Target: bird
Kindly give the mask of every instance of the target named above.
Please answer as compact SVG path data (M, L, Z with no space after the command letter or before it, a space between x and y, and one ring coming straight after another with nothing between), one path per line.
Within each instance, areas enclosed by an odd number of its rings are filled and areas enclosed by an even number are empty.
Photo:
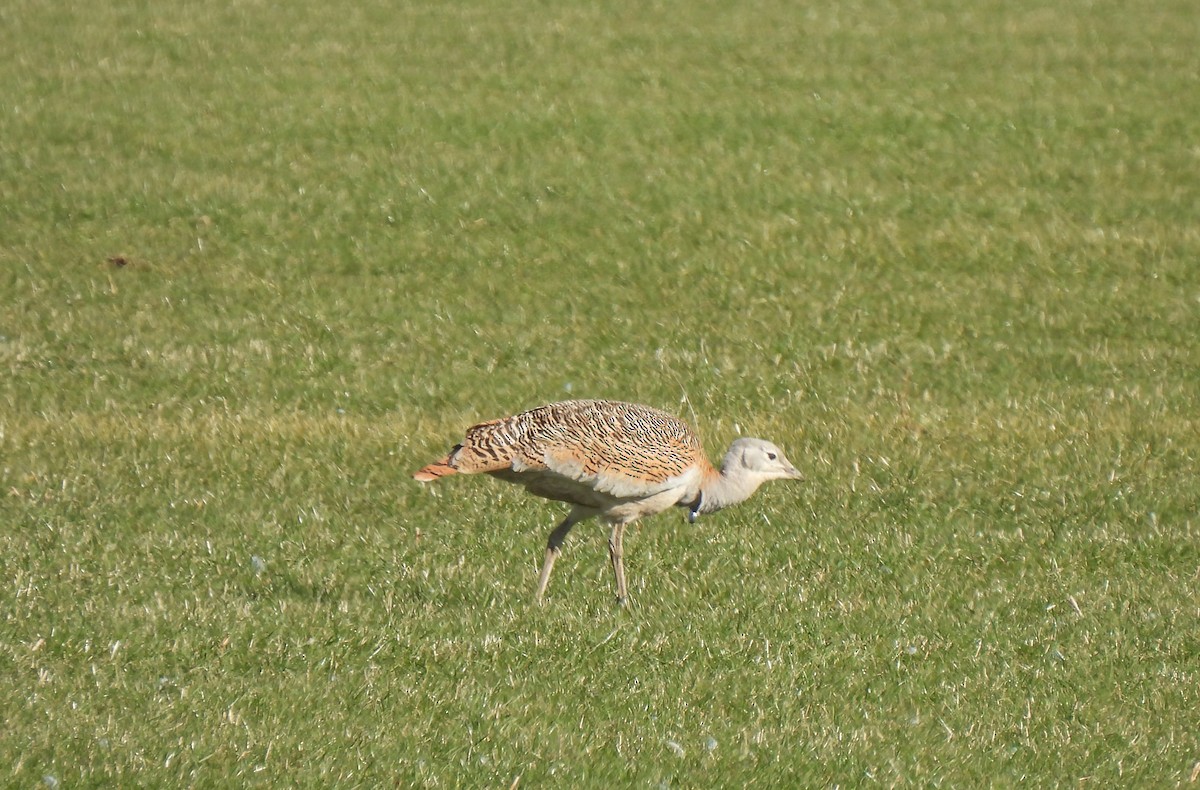
M541 604L556 560L570 531L579 522L596 516L611 529L608 544L618 604L626 605L628 597L623 561L623 534L630 523L676 506L688 509L688 522L748 499L764 482L780 479L803 480L803 476L776 445L762 439L738 438L731 443L718 469L709 462L697 433L687 423L666 412L646 405L609 400L579 399L546 404L502 419L481 422L467 429L465 437L444 456L413 473L414 480L428 483L450 475L483 473L519 485L535 496L570 504L570 511L549 535L534 600Z

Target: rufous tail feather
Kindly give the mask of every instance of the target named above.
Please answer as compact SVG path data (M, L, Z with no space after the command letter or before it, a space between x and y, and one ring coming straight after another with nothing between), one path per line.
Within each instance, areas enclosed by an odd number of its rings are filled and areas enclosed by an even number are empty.
M414 479L421 482L430 482L445 476L456 474L458 470L449 464L449 457L447 457L427 465L413 474Z

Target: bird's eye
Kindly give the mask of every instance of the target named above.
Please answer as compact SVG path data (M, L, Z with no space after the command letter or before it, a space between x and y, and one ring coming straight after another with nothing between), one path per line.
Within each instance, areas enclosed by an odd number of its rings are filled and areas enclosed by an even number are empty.
M767 455L767 456L769 460L773 461L777 459L777 457L776 453L770 452Z

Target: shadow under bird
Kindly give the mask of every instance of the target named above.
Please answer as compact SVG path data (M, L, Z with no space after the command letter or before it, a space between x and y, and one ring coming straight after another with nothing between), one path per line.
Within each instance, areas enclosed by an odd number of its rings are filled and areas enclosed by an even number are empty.
M524 486L531 494L572 505L567 517L550 533L536 593L540 603L565 538L576 523L595 516L610 527L609 550L619 603L625 603L627 596L622 544L625 528L634 521L675 506L687 508L689 521L748 499L764 481L803 478L772 442L750 438L738 438L729 447L718 469L710 463L693 428L664 411L642 405L604 400L571 400L546 405L506 418L480 423L466 430L466 437L445 456L414 473L413 478L426 483L448 475L483 473Z

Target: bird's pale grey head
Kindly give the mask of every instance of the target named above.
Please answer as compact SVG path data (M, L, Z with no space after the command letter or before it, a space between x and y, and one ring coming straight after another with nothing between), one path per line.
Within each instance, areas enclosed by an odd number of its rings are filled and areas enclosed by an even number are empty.
M692 504L691 521L700 513L711 513L746 500L765 482L778 479L803 479L802 475L786 458L778 447L772 443L761 439L744 438L733 441L724 457L719 475L701 488L700 495Z
M742 438L734 441L727 452L722 465L723 470L731 471L737 469L748 473L764 481L776 479L803 479L802 475L786 458L781 450L774 444L766 440L751 438Z

